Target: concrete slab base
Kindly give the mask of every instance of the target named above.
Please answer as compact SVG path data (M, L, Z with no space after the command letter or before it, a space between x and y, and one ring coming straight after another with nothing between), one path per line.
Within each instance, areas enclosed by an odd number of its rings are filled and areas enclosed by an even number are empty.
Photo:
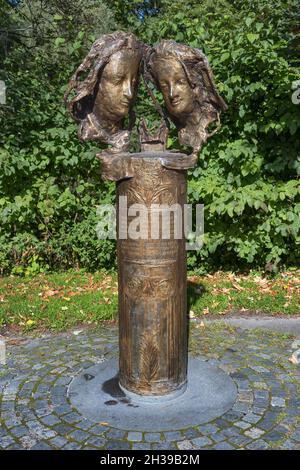
M156 398L152 401L146 398L130 396L118 386L118 364L115 359L98 364L86 369L73 379L68 388L68 396L72 406L76 408L80 414L97 423L106 422L109 426L125 430L150 431L170 431L198 425L212 421L226 412L234 405L237 395L237 390L235 384L228 374L204 361L197 358L189 358L188 384L184 393L169 400Z

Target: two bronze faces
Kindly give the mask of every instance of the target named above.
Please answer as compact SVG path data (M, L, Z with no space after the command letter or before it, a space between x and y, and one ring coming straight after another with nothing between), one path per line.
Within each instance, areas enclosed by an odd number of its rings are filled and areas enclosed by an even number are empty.
M72 116L79 124L78 136L82 140L96 140L110 145L106 153L114 154L129 151L130 134L135 122L133 107L138 88L140 76L144 78L147 89L157 110L163 118L160 135L166 141L170 120L174 123L178 131L180 144L192 147L192 156L196 159L199 151L210 135L216 131L217 127L211 132L208 126L214 122L219 123L219 112L228 108L216 89L211 71L206 57L201 50L177 43L170 40L164 40L153 47L143 44L132 33L117 32L100 37L92 46L90 51L71 79L65 96L65 100ZM154 96L153 85L161 92L164 98L165 108L161 108ZM145 128L142 124L141 132L145 137ZM127 130L125 126L125 120L128 116ZM163 150L167 142L162 143Z

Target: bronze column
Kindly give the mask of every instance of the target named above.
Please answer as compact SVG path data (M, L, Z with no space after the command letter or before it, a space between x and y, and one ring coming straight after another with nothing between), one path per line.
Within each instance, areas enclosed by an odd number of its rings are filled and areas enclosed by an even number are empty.
M183 206L186 201L186 170L166 169L162 164L158 153L158 157L147 157L146 153L134 154L128 161L132 178L120 180L117 184L117 201L118 238L117 245L119 288L119 323L120 367L119 376L120 384L125 390L141 395L158 396L183 392L186 386L187 366L187 289L185 240L182 236ZM148 239L120 239L121 231L127 232L134 217L119 209L120 196L127 197L127 210L134 204L142 204L139 209L148 220ZM160 210L157 205L165 205L167 212L174 203L182 208L181 239L175 239L174 216L170 221L170 239L163 239L161 219L159 233L153 234L151 228L159 216Z

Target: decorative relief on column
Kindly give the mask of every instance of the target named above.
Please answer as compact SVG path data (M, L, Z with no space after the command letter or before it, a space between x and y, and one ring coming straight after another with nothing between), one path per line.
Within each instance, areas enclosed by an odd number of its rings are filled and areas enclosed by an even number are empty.
M186 381L187 355L186 338L187 333L185 297L186 279L185 239L174 239L174 224L170 223L171 239L162 239L160 232L158 239L118 239L119 274L120 358L120 382L123 387L133 392L144 395L157 395L170 393L184 385ZM151 224L152 204L164 204L168 206L175 204L183 205L186 199L186 179L184 171L165 169L158 158L148 158L144 154L142 158L132 158L133 177L118 183L118 196L127 195L127 206L137 203L144 204L149 215L149 227ZM120 220L118 224L129 223L131 218L124 214L125 220Z
M140 373L139 390L147 390L151 389L151 385L157 378L158 373L159 369L159 349L155 337L155 333L147 332L142 334L140 340L140 366L139 364Z

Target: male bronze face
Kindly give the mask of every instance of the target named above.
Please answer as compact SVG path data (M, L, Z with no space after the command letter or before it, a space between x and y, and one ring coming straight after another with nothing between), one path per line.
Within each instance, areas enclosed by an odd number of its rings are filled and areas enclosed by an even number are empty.
M178 118L182 118L192 113L195 107L195 97L192 89L188 81L185 71L179 61L171 57L169 58L158 58L153 62L157 72L156 75L158 86L162 93L168 112L172 115Z

